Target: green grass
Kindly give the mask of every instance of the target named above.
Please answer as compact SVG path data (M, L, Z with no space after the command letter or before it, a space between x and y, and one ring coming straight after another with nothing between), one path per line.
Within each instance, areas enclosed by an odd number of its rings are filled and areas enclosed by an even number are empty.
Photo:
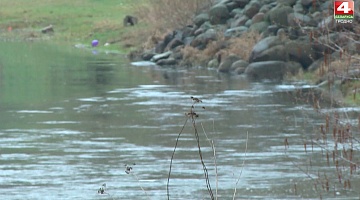
M128 34L134 31L134 27L123 27L122 21L126 14L133 14L137 6L146 0L75 0L30 0L1 0L0 13L0 38L11 39L50 39L55 42L59 42L73 44L79 43L90 44L93 39L98 39L102 45L107 42L117 43L106 48L126 51L124 47L117 42L121 41L124 35ZM55 33L50 36L43 34L39 31L44 27L51 24L54 26ZM8 27L12 27L12 32L7 31Z
M350 81L342 85L342 90L345 94L345 103L352 105L360 105L360 95L359 91L360 85L360 81ZM357 92L356 93L353 91L357 90Z

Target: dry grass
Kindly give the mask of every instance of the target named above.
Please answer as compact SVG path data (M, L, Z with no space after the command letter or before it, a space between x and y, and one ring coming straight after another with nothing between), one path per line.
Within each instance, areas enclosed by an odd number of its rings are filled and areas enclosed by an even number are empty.
M347 55L342 55L341 58L335 60L330 62L328 61L330 60L329 55L324 55L324 60L321 66L316 72L319 76L323 76L329 73L333 73L337 75L338 76L345 76L347 75L349 71L360 68L359 67L359 63L360 64L359 60L360 56L359 54L355 55L351 55L353 56Z
M127 48L135 47L143 49L151 49L160 41L164 38L166 34L175 29L183 27L192 23L193 17L202 10L212 5L212 0L153 0L149 1L142 1L142 3L134 7L134 14L139 20L139 24L134 27L126 27L127 31L123 35L121 39L123 41L123 45Z
M187 46L182 49L183 56L183 60L187 63L198 65L198 64L202 65L206 65L208 61L216 57L220 54L223 58L233 54L237 55L244 60L248 60L250 56L253 47L260 39L260 34L256 32L247 32L237 38L232 38L228 39L220 35L218 36L218 40L209 42L208 46L203 50L199 50L191 46Z
M229 40L229 47L228 51L232 54L235 54L241 57L242 59L247 60L249 59L251 52L253 48L256 44L261 38L260 34L257 32L246 32L238 38L233 38Z
M213 0L152 0L138 7L136 14L147 23L158 29L174 29L182 27L191 24L193 17L201 11L213 4Z
M181 64L181 65L186 66L202 65L206 65L206 63L209 59L210 57L202 53L202 51L198 49L191 46L185 46L182 50L181 48L181 52L183 56L183 60Z

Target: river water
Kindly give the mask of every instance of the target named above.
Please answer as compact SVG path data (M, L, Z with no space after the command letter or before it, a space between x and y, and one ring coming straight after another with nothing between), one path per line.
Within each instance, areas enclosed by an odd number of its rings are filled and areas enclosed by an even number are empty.
M356 170L350 172L347 162L340 162L342 179L338 178L338 169L331 159L329 165L325 154L333 149L331 138L319 138L321 125L326 125L326 116L339 115L341 123L349 125L354 135L359 133L359 109L355 107L343 107L331 108L328 103L319 102L321 108L315 109L311 100L304 95L293 95L298 91L309 91L313 86L295 83L252 82L241 76L231 76L200 68L188 69L166 69L154 66L133 66L122 55L107 55L86 50L38 43L1 43L0 58L0 199L153 199L167 199L166 187L171 156L178 136L187 118L184 114L190 112L192 102L191 95L204 101L195 105L195 111L199 116L196 120L203 160L206 165L213 194L220 199L236 199L359 198L360 177ZM187 121L179 139L173 160L169 186L170 199L210 199L207 189L193 128L191 122ZM351 145L353 150L352 162L359 163L359 142L350 142L338 143L338 149L347 148ZM106 183L105 195L97 192ZM130 174L126 173L126 166L131 167Z

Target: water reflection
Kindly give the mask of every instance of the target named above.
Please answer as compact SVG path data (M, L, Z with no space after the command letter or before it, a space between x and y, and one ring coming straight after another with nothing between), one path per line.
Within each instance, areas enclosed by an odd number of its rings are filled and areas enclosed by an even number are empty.
M165 69L154 66L131 66L117 57L89 57L88 53L75 53L71 50L65 52L56 48L47 47L46 51L53 55L43 64L27 64L29 76L22 75L26 82L13 78L23 66L5 59L0 87L0 145L0 171L1 199L111 199L111 196L99 196L98 190L105 182L107 192L117 199L165 199L169 161L176 139L186 118L184 114L189 111L192 101L189 96L201 97L206 110L199 110L199 120L207 134L214 142L216 149L217 174L219 186L218 193L219 199L231 199L236 186L238 198L284 199L295 198L319 198L319 193L309 186L312 182L294 163L303 169L325 173L330 177L333 172L321 155L324 150L316 146L312 148L313 155L311 169L309 163L309 152L304 152L304 141L316 135L320 124L324 124L324 114L346 113L348 121L356 128L359 109L352 108L322 109L319 115L307 101L294 100L292 93L301 86L285 85L277 83L250 83L243 77L220 75L215 72L202 69L182 70ZM181 135L175 155L170 183L171 199L202 199L208 196L193 131L189 124ZM213 151L202 131L200 136L204 160L208 168L213 189L216 185ZM320 192L323 198L358 198L358 178L356 174L352 180L352 190L336 190L341 193L335 197L332 192ZM290 145L285 155L284 138L288 138ZM60 62L59 55L70 56L69 61ZM125 165L133 164L131 173L127 175ZM29 45L34 49L43 47ZM28 62L24 57L20 63ZM297 194L293 191L296 183ZM236 184L242 170L240 181ZM249 146L245 155L245 146ZM42 78L34 79L37 75ZM26 88L26 93L21 93Z

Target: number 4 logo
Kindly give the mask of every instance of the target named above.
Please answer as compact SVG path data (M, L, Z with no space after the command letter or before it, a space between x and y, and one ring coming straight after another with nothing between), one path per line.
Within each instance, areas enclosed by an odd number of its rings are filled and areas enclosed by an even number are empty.
M351 9L349 7L349 2L342 2L340 6L338 8L337 6L337 11L341 11L346 14L348 14Z
M354 13L354 1L350 0L342 0L340 1L334 1L334 15L353 15Z

